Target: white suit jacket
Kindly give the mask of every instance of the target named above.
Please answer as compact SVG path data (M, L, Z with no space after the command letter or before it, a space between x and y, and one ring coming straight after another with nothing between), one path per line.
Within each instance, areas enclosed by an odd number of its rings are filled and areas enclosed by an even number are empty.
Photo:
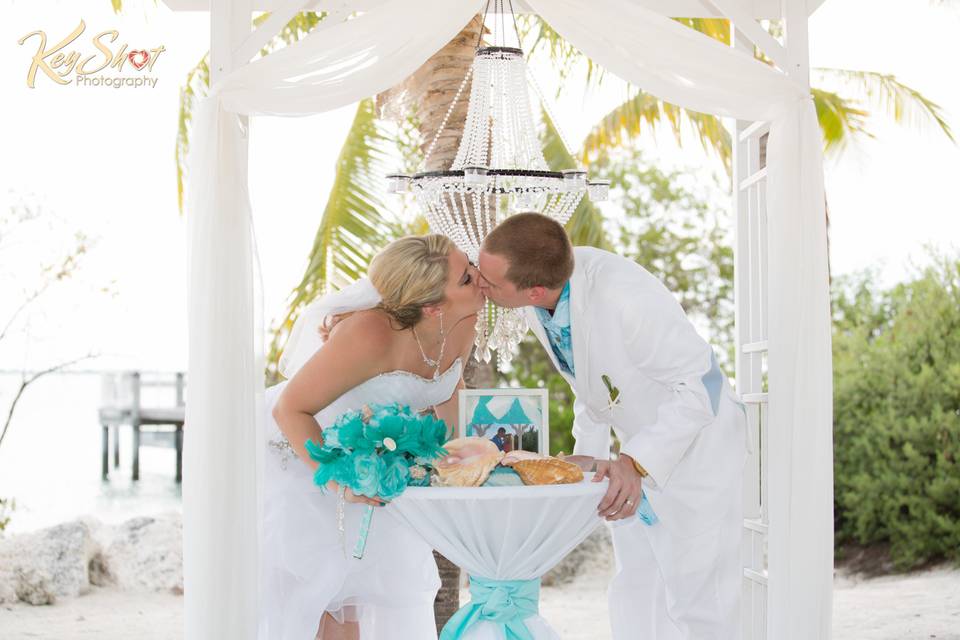
M675 298L660 281L635 262L612 253L588 247L576 247L574 272L570 281L570 316L575 378L560 369L534 308L526 308L528 322L558 370L565 376L575 393L574 453L609 458L611 426L621 443L621 451L637 460L650 473L643 483L651 505L665 526L695 534L720 519L733 498L740 499L740 477L748 445L745 412L718 365L712 348L700 337ZM605 375L620 393L615 403L601 377Z

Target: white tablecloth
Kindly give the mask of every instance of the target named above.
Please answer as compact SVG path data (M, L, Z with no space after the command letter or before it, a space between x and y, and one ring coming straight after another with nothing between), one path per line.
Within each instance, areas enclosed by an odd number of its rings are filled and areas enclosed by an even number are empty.
M578 484L535 486L451 488L439 487L410 487L386 508L405 522L436 550L474 576L495 580L529 580L541 577L586 537L602 520L596 509L607 488L607 481L593 483L589 474ZM559 637L540 616L533 616L524 622L537 640L553 640ZM463 638L473 640L501 640L499 629L491 623L479 622Z

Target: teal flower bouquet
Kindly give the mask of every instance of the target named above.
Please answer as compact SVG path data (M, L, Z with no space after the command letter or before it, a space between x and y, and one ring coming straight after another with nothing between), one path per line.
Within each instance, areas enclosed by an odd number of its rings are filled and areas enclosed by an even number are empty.
M331 479L340 486L338 506L338 525L343 535L343 512L344 492L347 487L356 494L392 500L403 493L407 486L428 486L433 460L446 454L442 446L447 436L447 424L432 415L420 415L413 413L409 407L398 404L375 404L341 414L333 425L324 429L322 445L307 439L305 447L311 458L320 464L312 480L324 490ZM374 507L368 506L363 517L360 534L353 555L358 558L362 557Z

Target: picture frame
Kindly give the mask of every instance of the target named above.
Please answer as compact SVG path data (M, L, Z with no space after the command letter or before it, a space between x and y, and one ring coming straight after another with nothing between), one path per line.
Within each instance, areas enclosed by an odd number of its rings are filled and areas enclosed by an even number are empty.
M549 454L549 431L548 390L539 388L492 388L488 389L464 389L459 392L459 418L458 437L473 436L485 437L492 440L504 451L518 449L535 452L545 456ZM490 422L480 422L483 418Z

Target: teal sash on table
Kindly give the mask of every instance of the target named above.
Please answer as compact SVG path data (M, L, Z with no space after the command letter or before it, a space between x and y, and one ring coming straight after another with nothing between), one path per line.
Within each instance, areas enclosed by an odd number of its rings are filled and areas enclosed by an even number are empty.
M442 629L438 640L457 640L463 637L472 625L481 621L492 622L502 628L504 640L533 640L533 636L524 623L525 619L538 613L540 579L501 581L471 576L470 581L471 600L454 614Z

